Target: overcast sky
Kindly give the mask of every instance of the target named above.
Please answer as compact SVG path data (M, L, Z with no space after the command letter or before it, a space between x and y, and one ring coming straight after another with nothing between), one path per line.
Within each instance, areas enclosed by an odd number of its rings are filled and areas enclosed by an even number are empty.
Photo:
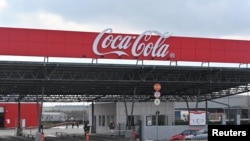
M113 32L122 33L134 33L139 34L147 30L157 30L160 32L168 32L176 36L188 36L203 37L222 38L245 39L250 39L250 0L87 0L7 0L0 0L0 27L18 27L33 28L50 29L88 31L100 32L107 28L112 28Z

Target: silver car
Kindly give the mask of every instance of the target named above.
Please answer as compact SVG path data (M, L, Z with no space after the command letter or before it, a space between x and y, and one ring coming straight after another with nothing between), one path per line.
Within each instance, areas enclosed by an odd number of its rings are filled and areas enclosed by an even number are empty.
M197 132L197 133L190 135L184 137L184 140L208 140L208 133L206 129L202 129Z

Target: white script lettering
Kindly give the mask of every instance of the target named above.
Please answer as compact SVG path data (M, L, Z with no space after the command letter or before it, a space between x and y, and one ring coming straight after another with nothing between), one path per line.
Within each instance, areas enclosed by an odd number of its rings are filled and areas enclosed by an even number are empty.
M141 56L145 57L150 56L154 58L155 57L163 58L167 56L169 52L168 50L170 45L166 43L166 40L170 35L166 33L162 34L156 31L146 31L139 35L140 36L131 35L127 35L121 36L123 35L114 36L112 33L112 29L108 28L98 34L98 35L95 39L93 45L93 52L97 55L103 56L104 55L112 54L116 54L119 56L126 55L124 56L129 56L128 52L130 52L126 50L130 49L130 51L133 57L137 57ZM155 34L159 36L155 42L151 41L153 34ZM109 48L109 51L104 52L103 49L106 49ZM108 33L108 36L104 36L105 33Z

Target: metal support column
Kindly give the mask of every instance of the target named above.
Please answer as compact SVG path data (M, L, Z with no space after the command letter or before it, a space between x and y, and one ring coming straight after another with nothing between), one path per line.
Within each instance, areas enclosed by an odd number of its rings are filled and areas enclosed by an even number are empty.
M209 120L208 115L208 104L207 100L205 100L205 104L206 114L206 124L208 125L209 122L207 121Z
M189 114L190 110L189 105L187 98L185 100L188 112Z
M134 106L135 101L134 98L135 100L136 90L136 86L134 89L134 97L132 102L131 113L130 119L129 128L131 129L132 122L133 120L132 121L133 116Z
M43 127L41 123L42 117L43 103L44 91L44 87L42 87L42 91L41 104L40 110L37 112L39 112L38 116L39 115L38 119L39 117L38 126L38 132L37 132L35 137L35 141L40 141L41 140L41 136L43 131L42 132L43 128Z
M20 119L21 121L20 114L21 114L20 109L21 111L20 99L18 99L18 113L17 126L18 128L22 127L20 125Z
M127 105L125 99L124 100L125 109L126 115L126 122L127 120L126 124L127 124L126 128L127 126L129 130L131 128L129 127L128 126L129 124L130 126L130 122L128 114Z
M92 123L91 132L94 133L97 131L95 129L96 127L94 119L94 103L93 100L91 106L92 106L91 110L92 108Z
M41 104L39 114L39 125L38 132L41 132L42 130L42 124L41 123L42 117L43 103L44 89L44 87L42 87L42 93Z
M197 112L199 100L200 94L200 88L198 91L196 104L196 109L195 109Z
M18 113L17 122L17 126L15 135L17 136L21 136L22 134L21 121L20 123L21 119L21 107L20 98L18 98Z
M248 125L250 122L250 101L249 92L247 92L248 100Z

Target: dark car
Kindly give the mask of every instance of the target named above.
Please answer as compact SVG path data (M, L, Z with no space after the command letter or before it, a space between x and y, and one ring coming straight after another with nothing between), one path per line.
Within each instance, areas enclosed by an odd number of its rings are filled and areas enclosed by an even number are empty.
M200 130L195 128L193 129L189 129L185 130L178 134L176 134L172 136L171 135L170 141L179 141L184 140L184 138L185 136L194 134L198 132Z

